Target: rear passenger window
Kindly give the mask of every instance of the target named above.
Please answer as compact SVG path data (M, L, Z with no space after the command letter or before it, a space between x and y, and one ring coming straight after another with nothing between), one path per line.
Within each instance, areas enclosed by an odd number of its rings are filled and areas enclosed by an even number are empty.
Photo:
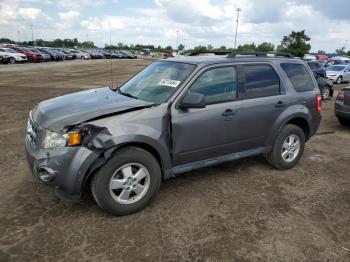
M309 73L306 69L304 65L300 64L288 63L282 63L281 66L289 78L296 91L298 92L313 91L314 89L314 84L312 79Z
M278 76L271 66L267 65L244 65L245 88L246 96L249 98L272 96L280 94L280 80Z

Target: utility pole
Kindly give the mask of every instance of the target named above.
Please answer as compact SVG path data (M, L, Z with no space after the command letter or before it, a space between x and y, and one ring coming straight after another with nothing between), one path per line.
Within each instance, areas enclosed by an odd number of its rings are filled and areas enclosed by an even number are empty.
M19 44L21 42L20 35L20 31L18 30L17 29L18 39Z
M236 50L237 40L238 24L239 22L239 14L242 10L241 8L237 8L236 11L237 15L236 24L235 39L234 49L235 48Z
M177 35L177 43L176 50L178 50L179 42L178 43L179 39L179 30L176 31Z
M34 44L34 40L33 31L33 26L31 23L30 28L31 26L31 32L32 44Z

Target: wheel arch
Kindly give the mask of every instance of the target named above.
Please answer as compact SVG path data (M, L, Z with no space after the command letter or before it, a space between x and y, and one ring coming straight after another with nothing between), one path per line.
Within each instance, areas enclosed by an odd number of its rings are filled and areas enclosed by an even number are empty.
M283 126L290 124L295 125L301 128L303 131L304 132L306 141L307 141L311 138L310 137L311 132L309 123L305 118L301 117L296 117L287 121Z
M113 154L122 149L128 147L136 147L144 149L155 157L160 167L163 179L166 171L169 167L167 161L162 155L156 148L148 143L139 141L133 141L131 142L127 142L115 145L105 150L90 166L84 178L81 188L81 195L85 194L88 191L90 191L90 184L92 179L94 175L98 170L100 168L110 159Z
M299 114L294 114L284 119L279 121L276 123L272 133L271 134L268 138L267 140L266 147L272 147L274 143L274 141L279 132L281 131L283 127L289 124L292 124L297 126L301 128L304 132L306 141L310 139L312 132L312 128L309 121L311 116L307 114L303 113L297 113Z

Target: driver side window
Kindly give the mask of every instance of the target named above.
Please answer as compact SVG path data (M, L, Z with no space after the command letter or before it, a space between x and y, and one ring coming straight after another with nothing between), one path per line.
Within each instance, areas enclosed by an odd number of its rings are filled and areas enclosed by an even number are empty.
M232 100L236 98L236 68L232 66L228 67L217 68L211 69L205 72L200 76L196 80L192 85L189 90L190 92L194 92L202 94L205 96L207 104L219 103Z

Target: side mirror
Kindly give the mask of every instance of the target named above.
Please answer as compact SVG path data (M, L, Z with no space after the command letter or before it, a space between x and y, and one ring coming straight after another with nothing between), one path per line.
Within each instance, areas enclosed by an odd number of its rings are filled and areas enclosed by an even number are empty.
M206 105L205 97L203 94L191 92L192 93L187 93L183 98L180 103L179 106L181 109L198 108L204 108Z

